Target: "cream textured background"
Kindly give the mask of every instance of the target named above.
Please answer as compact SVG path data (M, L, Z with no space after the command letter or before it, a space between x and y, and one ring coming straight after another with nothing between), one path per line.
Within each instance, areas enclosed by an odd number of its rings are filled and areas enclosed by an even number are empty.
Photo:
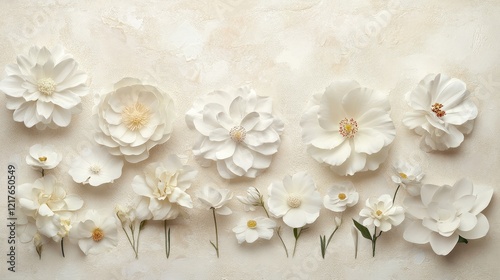
M164 257L162 225L150 222L143 232L139 260L135 260L123 232L119 232L119 246L111 252L96 256L84 256L76 245L65 242L66 258L61 257L58 243L45 246L41 261L31 244L17 244L17 273L8 272L6 265L6 226L0 226L0 279L88 279L91 274L96 279L362 279L499 279L498 256L500 249L500 209L498 200L500 155L498 140L500 97L500 3L495 0L446 0L440 1L380 0L336 1L316 0L248 1L241 0L127 1L4 1L0 1L0 68L14 62L17 54L26 53L32 44L51 46L61 44L72 54L89 76L91 93L83 99L83 112L75 117L67 129L36 131L12 120L12 112L5 109L5 96L0 96L1 157L0 162L0 224L6 223L6 172L8 162L18 162L19 183L31 182L39 175L25 165L24 159L30 146L36 143L53 144L64 153L63 163L53 173L66 184L69 193L78 193L85 201L84 209L97 209L112 216L115 203L126 203L135 196L129 183L149 162L164 160L167 153L187 155L190 164L199 168L199 175L189 192L192 196L202 184L210 182L232 189L236 195L243 195L247 186L256 186L264 193L271 182L303 170L311 172L322 196L332 182L351 180L360 193L360 204L344 213L344 223L333 239L326 260L320 258L318 235L331 233L332 212L322 208L320 217L300 239L295 258L286 259L278 239L239 246L231 230L240 219L252 217L235 198L230 204L234 214L219 218L221 256L218 260L208 240L214 239L213 222L209 211L201 209L198 200L187 217L172 222L172 252L169 260ZM367 197L393 192L395 187L390 180L390 165L397 157L421 164L426 175L424 183L451 184L463 177L470 177L475 184L491 185L495 190L491 205L484 211L490 222L490 232L485 238L460 245L447 257L436 256L429 247L407 243L402 237L405 223L379 238L376 258L371 257L370 242L361 238L358 258L354 260L350 218L356 216ZM153 149L148 160L136 165L126 164L121 178L111 185L95 188L75 184L67 173L71 160L82 148L93 144L90 116L93 103L92 94L109 90L113 83L126 76L136 77L160 87L174 98L177 114L173 136L166 144ZM388 159L378 170L345 178L337 176L308 156L302 143L299 122L303 107L312 94L322 92L334 79L355 79L362 85L389 93L397 134ZM286 122L280 149L268 171L255 180L222 180L214 168L200 168L189 151L197 135L185 125L184 115L197 96L214 90L237 87L250 83L260 95L273 96L275 113ZM474 129L459 149L438 153L425 153L418 149L418 138L401 124L403 113L409 109L403 98L426 74L439 72L465 80L480 111ZM290 250L293 245L293 233L288 228L282 233ZM397 201L402 202L403 191Z

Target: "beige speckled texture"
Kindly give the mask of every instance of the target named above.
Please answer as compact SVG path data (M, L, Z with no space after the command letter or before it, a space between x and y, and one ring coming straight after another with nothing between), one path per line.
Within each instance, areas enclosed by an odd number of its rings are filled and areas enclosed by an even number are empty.
M150 1L71 1L67 0L35 1L0 1L0 69L15 61L16 55L27 51L31 45L63 45L75 58L89 75L91 93L83 99L83 112L65 129L38 131L13 121L11 112L5 108L5 95L0 96L1 157L0 162L0 224L6 223L7 211L5 186L8 162L18 163L18 183L31 182L39 175L25 165L24 159L30 146L36 143L55 144L64 154L63 162L53 173L65 183L69 192L79 194L85 201L84 209L96 209L112 216L115 203L126 203L135 196L129 184L147 163L164 160L167 153L183 154L200 172L190 192L193 196L202 183L213 182L242 196L247 186L256 186L266 194L267 185L304 169L311 173L322 196L332 182L350 180L360 192L360 204L344 213L344 223L333 239L325 261L320 258L318 235L331 233L333 213L323 208L320 217L301 238L294 258L286 258L278 239L239 246L231 230L240 219L252 217L235 198L230 204L234 214L219 218L220 256L218 260L208 240L214 239L213 222L209 211L203 210L198 200L186 218L172 221L172 250L170 260L164 257L162 223L151 222L143 231L139 259L135 260L123 232L119 231L119 246L111 252L96 256L84 256L76 245L66 242L66 257L62 259L58 243L46 246L40 261L32 244L17 244L17 264L15 274L6 270L6 226L0 226L0 279L184 279L499 279L498 254L500 250L500 209L498 198L500 175L499 123L500 115L500 3L495 0L420 0L361 0L355 1L323 0L244 1L240 0ZM484 212L490 221L490 232L485 238L458 245L448 257L436 256L429 247L407 243L402 237L405 223L381 237L377 245L377 255L372 259L370 241L360 239L358 256L355 260L349 218L355 217L368 197L393 192L395 187L390 180L390 164L398 158L420 163L426 175L424 183L451 184L465 176L479 184L490 185L496 190L491 204ZM67 173L71 160L82 148L93 144L91 114L94 93L106 91L117 81L126 76L136 77L160 87L171 95L175 102L177 114L173 136L167 143L153 149L149 159L139 164L126 164L121 178L111 185L95 188L74 183ZM299 122L305 103L315 93L322 92L334 79L355 79L362 85L386 92L389 96L397 134L387 161L376 171L345 178L337 176L308 156L302 143ZM222 180L214 168L201 168L190 151L197 135L185 125L184 115L196 97L213 90L237 87L248 83L261 95L273 97L275 113L286 122L282 144L270 168L255 180ZM418 149L418 137L401 124L403 113L409 109L403 98L427 73L446 73L465 81L480 112L474 130L458 149L437 153L425 153ZM288 228L282 233L289 248L293 246L293 232ZM401 202L404 196L402 192L396 201Z

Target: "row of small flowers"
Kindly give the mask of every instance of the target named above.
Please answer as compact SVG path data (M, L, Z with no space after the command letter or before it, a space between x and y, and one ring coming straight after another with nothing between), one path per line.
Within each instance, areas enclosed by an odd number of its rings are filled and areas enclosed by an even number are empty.
M467 179L460 180L453 186L439 186L420 183L424 175L420 167L398 161L394 166L392 179L398 186L393 196L387 194L367 199L364 207L359 213L359 221L353 220L355 226L365 238L371 240L374 256L376 242L381 234L402 223L407 213L412 220L404 232L404 240L418 244L430 243L433 250L440 255L447 255L457 243L486 236L490 226L482 211L490 202L493 192L491 187L476 187ZM85 254L101 253L117 245L117 228L115 217L103 217L95 211L89 211L82 222L73 221L73 213L83 207L83 200L75 195L68 194L52 174L45 175L45 170L55 168L62 157L49 146L34 145L25 161L41 172L42 177L31 184L21 185L18 197L21 213L19 222L23 227L21 241L34 241L40 256L42 244L50 239L61 244L66 237L77 243ZM258 239L271 239L276 233L288 257L289 251L281 236L282 232L276 220L280 218L293 232L295 240L292 254L294 256L298 240L304 230L318 218L322 207L341 214L348 208L357 204L360 196L351 183L331 185L323 199L318 191L312 177L307 172L300 172L268 186L268 199L255 187L248 188L245 196L236 196L249 212L261 207L265 215L255 215L249 219L243 219L233 230L239 243L252 243ZM187 192L197 174L196 169L182 163L179 157L169 154L165 163L151 163L145 167L143 174L134 177L131 185L138 198L127 206L116 205L115 212L134 252L138 258L140 234L149 220L164 221L166 257L170 256L170 231L166 221L175 219L186 210L193 207L192 198ZM233 212L225 204L234 197L230 190L204 185L197 192L198 199L213 215L215 230L215 242L210 241L219 257L219 240L216 215L229 215ZM323 257L331 240L341 223L341 216L334 217L334 229L327 242L326 236L320 236L320 244ZM394 204L398 192L401 187L408 191L402 207ZM103 161L102 170L106 170L107 164Z

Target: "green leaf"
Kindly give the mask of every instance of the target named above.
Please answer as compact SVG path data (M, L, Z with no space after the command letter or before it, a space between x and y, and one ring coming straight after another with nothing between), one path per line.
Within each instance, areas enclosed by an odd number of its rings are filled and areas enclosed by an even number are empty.
M457 243L458 244L459 243L463 243L468 244L468 240L466 239L461 236L460 235Z
M215 248L216 251L217 249L217 248L215 244L211 241L210 240L210 244Z
M369 240L371 240L373 241L372 237L368 229L364 226L355 220L353 219L354 224L356 228L360 231L363 237Z
M320 240L321 252L323 259L325 258L326 248L326 236L321 236L320 234Z
M295 239L298 239L300 235L300 232L298 228L293 228L293 232Z

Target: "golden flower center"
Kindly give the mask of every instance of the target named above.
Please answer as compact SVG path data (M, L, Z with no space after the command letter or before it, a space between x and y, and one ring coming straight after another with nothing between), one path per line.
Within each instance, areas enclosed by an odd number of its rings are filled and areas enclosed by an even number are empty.
M402 172L398 174L400 175L399 176L404 179L407 179L408 178L407 174L406 174Z
M53 79L49 78L42 78L37 81L37 88L39 92L47 96L51 96L55 90L56 86L56 84Z
M354 137L358 130L358 125L356 121L352 118L349 119L345 118L339 122L339 132L343 137L352 138Z
M41 162L43 162L47 161L47 157L43 156L42 156L37 159Z
M92 233L92 239L96 242L97 242L101 241L104 237L104 232L99 228L95 228Z
M244 127L240 126L236 126L232 128L231 129L229 133L229 134L232 140L238 143L240 143L244 141L246 136L246 130Z
M102 168L101 167L99 164L92 164L89 168L92 173L95 174L99 174Z
M252 229L256 228L257 224L258 223L254 220L248 220L247 223L247 227L251 229Z
M377 210L376 213L377 216L380 216L384 213L380 210Z
M431 106L432 113L433 112L435 113L437 117L442 117L447 114L446 113L444 110L440 110L443 108L443 105L439 103L436 103Z
M338 197L340 200L345 200L347 196L346 195L345 193L340 193L339 192Z
M150 116L150 111L148 107L141 103L138 102L134 104L123 109L122 114L122 120L123 122L129 130L134 131L138 130L145 126L149 122Z
M298 208L301 204L301 196L293 193L291 194L289 194L287 198L287 203L289 207L294 208Z

